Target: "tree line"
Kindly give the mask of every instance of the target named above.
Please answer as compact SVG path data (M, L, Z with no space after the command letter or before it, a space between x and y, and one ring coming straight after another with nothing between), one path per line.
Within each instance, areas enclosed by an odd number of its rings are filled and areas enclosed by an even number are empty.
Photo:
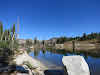
M93 40L94 39L99 41L100 39L100 33L93 33L93 32L89 34L83 33L84 34L80 37L76 37L73 39L81 41L89 40Z
M66 36L62 37L56 38L57 39L56 42L58 44L63 44L64 42L71 41L75 40L80 41L93 40L98 40L96 41L100 42L100 33L93 33L93 32L89 34L83 33L83 35L82 36L70 37L64 37Z

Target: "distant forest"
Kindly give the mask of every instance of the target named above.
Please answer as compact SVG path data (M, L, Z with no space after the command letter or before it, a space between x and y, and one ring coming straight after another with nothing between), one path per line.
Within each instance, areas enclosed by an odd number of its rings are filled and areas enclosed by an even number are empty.
M83 35L82 36L70 37L60 37L55 39L57 39L56 43L59 44L69 41L74 41L72 40L81 41L94 40L99 43L100 43L100 32L98 33L93 33L93 32L89 34L83 33Z

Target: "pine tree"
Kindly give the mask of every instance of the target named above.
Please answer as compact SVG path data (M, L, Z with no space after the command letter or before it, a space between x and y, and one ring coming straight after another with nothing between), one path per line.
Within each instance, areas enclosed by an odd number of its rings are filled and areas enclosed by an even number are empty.
M1 21L0 23L0 40L4 39L3 38L3 25Z
M15 40L15 24L13 24L12 33L12 40Z

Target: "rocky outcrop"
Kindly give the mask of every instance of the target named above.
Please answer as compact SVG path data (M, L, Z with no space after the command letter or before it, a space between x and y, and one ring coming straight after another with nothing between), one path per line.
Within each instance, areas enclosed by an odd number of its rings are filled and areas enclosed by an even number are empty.
M62 60L63 63L67 70L68 74L69 75L90 75L88 64L86 63L84 58L81 56L64 56Z
M100 43L98 43L87 41L74 41L74 49L77 51L87 51L96 50L100 50ZM73 50L73 42L71 41L69 42L64 43L64 49L69 50L69 51Z
M64 49L64 44L55 44L55 49Z
M34 73L34 75L38 75L36 74L40 75L44 75L44 70L46 70L48 68L38 60L34 59L28 55L26 51L23 51L25 52L17 56L15 60L13 61L15 61L17 65L22 65L26 62L27 62L32 65L32 66L33 69L30 71ZM29 75L30 75L30 74L29 73Z

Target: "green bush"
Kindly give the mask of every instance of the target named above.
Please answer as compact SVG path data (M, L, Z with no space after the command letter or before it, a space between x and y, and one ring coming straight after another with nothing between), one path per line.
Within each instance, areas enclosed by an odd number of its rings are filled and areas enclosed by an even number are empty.
M13 49L11 48L16 49L18 48L18 44L16 40L15 41L14 40L12 44L12 41L0 41L0 48L4 48Z
M28 66L28 68L32 69L34 67L27 61L23 63Z

